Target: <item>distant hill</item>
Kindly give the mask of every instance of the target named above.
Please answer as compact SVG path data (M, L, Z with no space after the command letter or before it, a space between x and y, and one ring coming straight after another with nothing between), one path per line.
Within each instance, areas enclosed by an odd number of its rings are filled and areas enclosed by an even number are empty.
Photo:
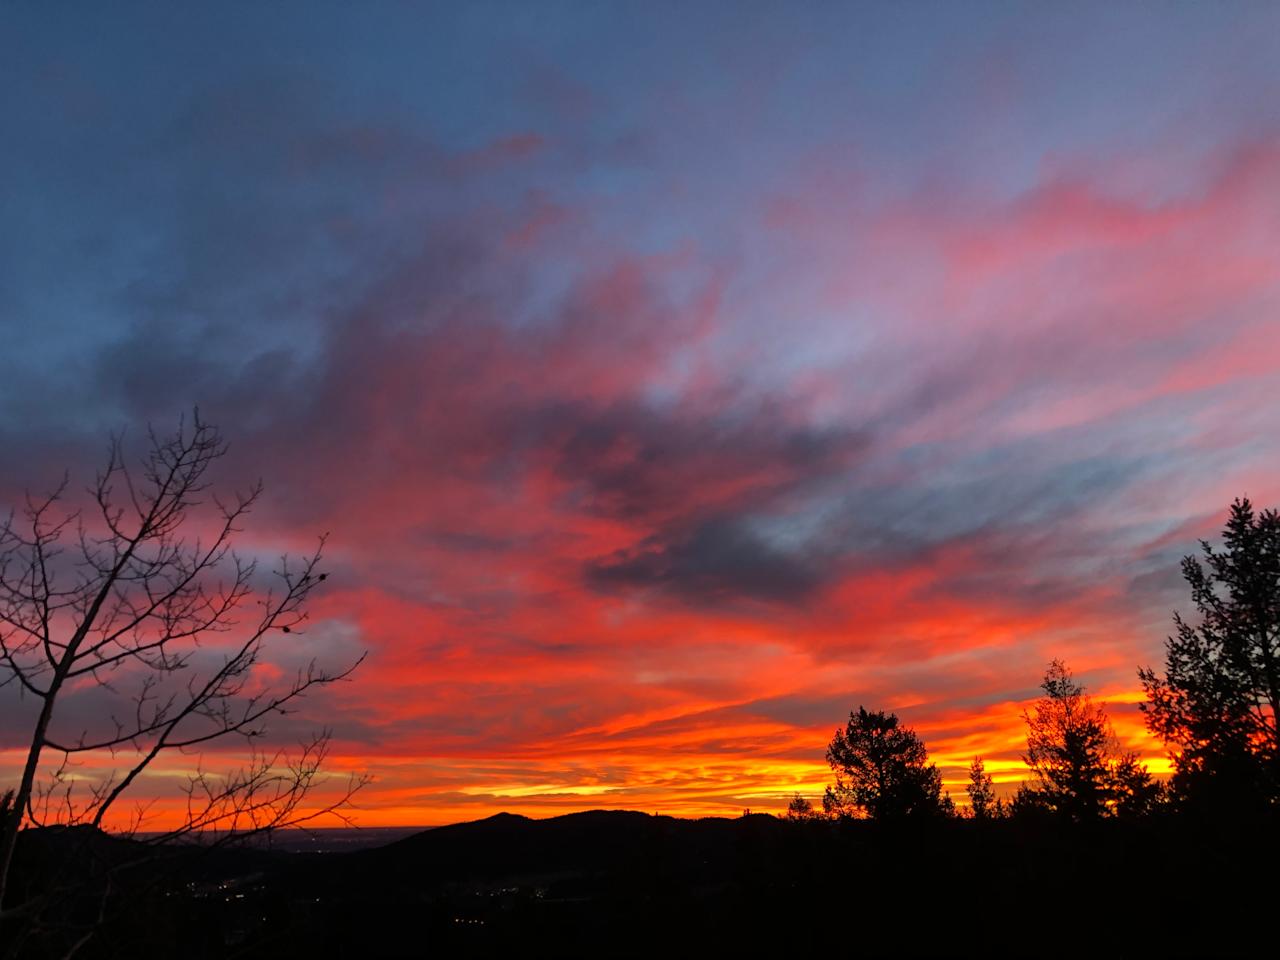
M640 860L651 864L656 858L674 856L680 861L723 857L749 837L764 835L779 838L791 826L767 814L735 819L712 818L691 820L626 811L588 811L539 820L503 813L481 820L432 829L364 853L361 858L375 870L412 875L419 883L428 880L495 878L513 874L611 870Z

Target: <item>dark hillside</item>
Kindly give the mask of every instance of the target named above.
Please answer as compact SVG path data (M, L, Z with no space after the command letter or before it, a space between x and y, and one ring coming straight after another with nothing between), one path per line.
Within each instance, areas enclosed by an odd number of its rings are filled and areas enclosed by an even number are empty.
M376 850L283 865L277 879L299 899L341 908L313 913L300 942L381 956L482 955L511 952L545 956L635 956L816 951L842 956L959 953L1148 956L1154 947L1170 955L1245 954L1269 934L1274 885L1248 882L1256 864L1280 850L1271 831L1194 832L1169 822L1103 823L1081 828L1055 822L1007 821L985 824L954 820L886 828L866 822L790 823L770 816L693 820L599 811L537 821L506 815L426 832Z
M698 821L598 810L539 821L508 815L426 831L382 847L346 853L304 854L273 851L171 851L165 861L139 870L123 891L133 906L89 944L88 957L255 957L682 956L817 953L832 957L970 954L1053 957L1255 955L1273 939L1276 888L1264 868L1280 851L1274 830L1254 823L1200 829L1161 819L1076 826L1054 820L1018 819L981 823L953 819L886 826L865 822L790 822L763 815ZM111 850L132 849L98 837Z

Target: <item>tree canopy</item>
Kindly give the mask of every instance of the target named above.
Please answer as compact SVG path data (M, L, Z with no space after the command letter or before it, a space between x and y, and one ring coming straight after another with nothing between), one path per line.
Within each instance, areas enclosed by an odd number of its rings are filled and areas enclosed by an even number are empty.
M877 821L914 816L943 814L948 806L941 793L941 776L935 765L928 762L927 749L914 731L901 725L896 715L882 711L870 712L861 707L852 713L845 728L837 729L825 756L836 776L836 783L828 788L824 797L824 808L829 815L866 817Z
M983 820L995 818L1003 815L1003 805L995 791L993 778L986 773L984 761L981 757L974 757L969 769L970 783L965 787L970 800L970 812L973 819Z
M1055 659L1050 664L1041 685L1044 695L1024 717L1028 726L1026 762L1033 775L1031 788L1049 808L1075 819L1100 817L1106 810L1110 762L1117 751L1111 726L1101 705L1094 703L1061 660Z
M1107 816L1149 814L1161 800L1161 790L1136 754L1123 752L1102 704L1095 702L1060 659L1051 661L1041 685L1044 694L1024 716L1028 726L1027 749L1024 759L1032 773L1032 780L1021 789L1012 804L1015 814L1046 810L1077 820L1089 820Z
M1147 668L1139 673L1149 701L1143 706L1149 729L1168 745L1175 764L1174 791L1182 800L1237 804L1252 797L1271 807L1280 802L1280 737L1276 719L1280 709L1280 517L1274 509L1256 512L1247 497L1234 501L1223 534L1224 548L1218 551L1202 540L1202 558L1186 556L1181 568L1201 620L1196 626L1174 613L1175 634L1167 639L1164 675Z

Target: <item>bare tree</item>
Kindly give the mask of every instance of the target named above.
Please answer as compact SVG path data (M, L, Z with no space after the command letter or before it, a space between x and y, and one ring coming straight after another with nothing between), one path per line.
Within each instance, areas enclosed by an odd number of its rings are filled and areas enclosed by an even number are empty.
M306 619L304 603L326 575L319 569L323 537L314 553L298 561L283 557L269 573L233 551L232 540L262 491L260 483L225 500L210 492L209 470L227 449L217 429L201 420L198 411L167 437L149 431L149 451L138 467L128 465L120 437L115 436L82 510L67 502L68 481L0 521L0 687L13 685L38 708L30 729L26 758L9 815L0 818L0 905L4 897L20 826L89 824L98 829L120 819L119 801L158 757L169 752L197 754L217 740L243 738L250 757L241 769L216 777L199 764L187 780L184 815L152 843L212 831L221 837L245 837L340 810L364 781L354 776L337 799L317 810L302 805L316 781L329 744L328 730L313 736L296 756L256 748L267 721L312 689L347 678L363 657L336 671L310 660L282 685L262 682L263 646L280 634L297 633ZM88 692L113 705L77 719L67 708ZM0 919L32 908L21 903L0 914ZM129 827L141 823L145 806L128 817ZM110 773L92 776L93 764L110 766Z

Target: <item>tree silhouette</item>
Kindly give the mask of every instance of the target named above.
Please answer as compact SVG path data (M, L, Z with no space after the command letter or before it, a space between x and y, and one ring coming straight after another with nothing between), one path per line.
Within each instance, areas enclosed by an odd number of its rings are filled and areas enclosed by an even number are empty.
M1144 816L1154 811L1163 800L1163 792L1135 753L1122 753L1104 707L1092 700L1060 659L1052 660L1041 686L1045 695L1036 702L1032 712L1022 712L1028 726L1027 751L1023 758L1033 773L1032 781L1019 789L1011 804L1011 813L1021 816L1050 811L1079 821L1109 816Z
M786 819L792 821L803 821L816 819L819 815L809 800L797 792L787 806Z
M1255 799L1272 808L1280 801L1280 733L1276 728L1280 708L1280 517L1274 509L1256 513L1248 498L1234 500L1223 534L1224 550L1218 551L1202 540L1203 561L1193 555L1184 558L1181 568L1202 622L1196 627L1174 614L1175 635L1167 639L1164 676L1148 667L1138 672L1149 701L1142 705L1149 729L1168 745L1175 765L1173 792L1184 800L1236 807Z
M965 787L970 800L971 817L978 820L987 820L1003 816L1003 804L996 794L992 777L986 773L982 757L974 757L969 769L970 783Z
M1020 819L1035 818L1048 818L1053 816L1055 812L1046 800L1043 793L1030 784L1023 782L1018 787L1007 806L1009 816Z
M219 432L196 415L167 438L151 432L149 451L138 470L128 467L120 439L114 436L85 511L63 506L67 483L0 523L0 686L12 684L39 707L26 738L25 764L0 833L0 898L2 903L20 827L81 824L99 828L156 758L168 752L190 755L228 737L241 737L250 759L223 778L207 773L197 759L190 760L183 819L149 840L155 844L209 829L240 837L303 821L318 813L301 805L315 784L328 745L328 733L317 734L294 756L256 749L266 721L312 689L348 677L355 663L333 672L311 660L276 688L259 668L266 643L284 633L298 634L306 618L304 603L322 580L320 549L299 563L282 557L272 576L233 552L231 540L260 494L260 485L226 500L207 493L210 467L227 452ZM109 706L93 716L74 710L75 693L89 687ZM109 763L111 772L95 780L78 761L87 758ZM336 803L343 804L362 781L356 777ZM31 918L30 903L12 908Z
M897 715L881 711L869 712L861 706L856 713L852 712L845 728L836 730L825 757L836 775L836 783L827 788L824 798L824 811L833 816L861 816L876 820L888 820L921 815L941 815L945 813L941 792L941 776L935 765L927 762L927 752L923 743L913 731L900 725Z
M1111 766L1111 788L1114 801L1113 813L1125 819L1141 819L1158 811L1165 800L1165 792L1161 784L1154 779L1146 767L1140 763L1136 754L1129 753L1121 756Z
M1028 726L1026 762L1034 777L1029 788L1047 808L1077 820L1098 818L1107 813L1111 782L1111 766L1117 751L1114 734L1102 706L1093 702L1062 661L1055 658L1051 663L1040 686L1045 695L1038 700L1031 712L1022 712Z

